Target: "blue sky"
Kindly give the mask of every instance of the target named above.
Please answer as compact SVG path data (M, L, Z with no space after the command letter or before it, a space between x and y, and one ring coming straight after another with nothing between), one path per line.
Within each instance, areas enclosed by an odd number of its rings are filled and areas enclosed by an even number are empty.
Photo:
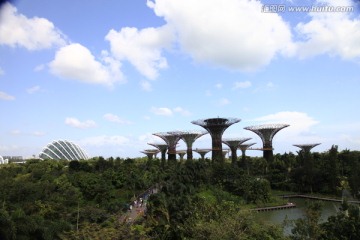
M261 146L260 138L243 127L268 123L287 123L291 126L282 130L274 137L275 154L299 150L292 144L321 143L314 151L327 151L334 143L341 149L360 150L360 113L357 108L360 102L360 26L359 7L351 0L291 1L200 0L196 1L184 0L109 0L73 1L21 0L2 5L0 16L0 155L20 155L27 157L38 154L46 144L58 139L65 139L77 143L91 156L137 157L144 156L140 151L152 148L147 142L162 142L151 133L178 130L203 130L198 126L191 124L192 120L214 117L235 117L243 120L225 130L224 138L251 137L257 148ZM320 6L338 7L353 6L352 11L324 12L290 12L289 6ZM263 13L264 6L275 2L286 7L283 12ZM210 135L205 135L194 144L194 148L207 148L211 146ZM249 155L260 156L261 152L252 150ZM185 144L180 142L178 149L185 149Z

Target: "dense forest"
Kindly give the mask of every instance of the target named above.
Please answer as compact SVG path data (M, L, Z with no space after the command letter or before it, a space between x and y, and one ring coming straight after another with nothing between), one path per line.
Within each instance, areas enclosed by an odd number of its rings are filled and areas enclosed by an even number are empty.
M0 166L0 239L335 239L360 239L360 224L359 207L344 202L340 212L323 223L318 222L321 204L309 203L304 219L295 220L292 236L284 236L282 226L265 224L256 220L251 209L260 206L276 205L282 199L274 193L283 192L317 194L354 199L360 199L360 152L347 150L339 152L337 146L333 146L328 151L320 153L312 153L300 151L296 153L276 154L270 162L261 157L247 157L241 160L235 165L229 160L221 164L207 160L191 160L162 162L157 159L129 159L113 158L105 159L101 157L85 161L30 160L23 164L8 164ZM149 196L145 215L130 223L120 219L129 211L129 204L148 189L154 187L158 188L158 192Z

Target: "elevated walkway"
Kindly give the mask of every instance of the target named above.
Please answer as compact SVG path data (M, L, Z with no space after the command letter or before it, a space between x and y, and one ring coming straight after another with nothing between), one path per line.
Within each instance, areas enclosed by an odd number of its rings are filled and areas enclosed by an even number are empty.
M329 201L334 202L338 202L340 203L344 201L341 199L330 198L324 197L319 197L307 195L297 194L292 194L290 195L280 195L284 198L302 198L314 200ZM347 200L348 203L351 203L360 204L360 201L354 200Z
M283 205L270 207L256 208L251 210L253 211L262 212L267 211L271 211L287 209L294 208L296 207L296 204L294 203L287 203L286 205Z

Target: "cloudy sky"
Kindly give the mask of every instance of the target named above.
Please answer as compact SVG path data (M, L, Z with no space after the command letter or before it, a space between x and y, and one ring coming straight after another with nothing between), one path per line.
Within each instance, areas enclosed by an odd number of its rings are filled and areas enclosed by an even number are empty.
M360 150L360 96L360 8L352 0L284 0L280 1L216 0L80 0L76 1L64 0L20 0L1 5L0 17L0 155L21 155L25 157L38 154L47 143L59 139L65 139L77 143L91 156L108 156L132 157L143 156L140 151L151 148L147 142L162 142L151 133L178 130L203 130L198 126L191 124L192 120L214 117L236 117L242 120L225 131L224 138L251 137L256 147L261 147L261 139L243 127L268 123L286 123L292 125L280 131L274 138L275 153L294 152L298 149L292 144L321 143L314 151L327 151L334 143L341 149ZM209 148L212 144L207 134L194 143L194 148ZM291 7L309 6L312 12L304 8L297 12ZM270 4L275 2L279 5L269 13ZM261 152L251 150L250 155L259 156ZM328 6L330 10L321 10L320 6ZM178 149L184 149L185 145L181 142Z

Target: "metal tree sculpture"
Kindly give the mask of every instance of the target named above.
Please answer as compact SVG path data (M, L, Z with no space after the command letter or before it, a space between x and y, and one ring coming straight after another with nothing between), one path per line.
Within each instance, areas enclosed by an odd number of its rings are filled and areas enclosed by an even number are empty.
M171 132L166 132L154 133L153 135L157 136L161 138L167 143L168 147L168 160L175 160L176 162L176 146L181 137L180 134L182 133L179 131L169 131Z
M248 164L246 160L246 150L251 147L251 146L255 144L256 143L250 143L246 144L247 143L243 144L240 144L239 147L240 151L241 149L242 155L240 164L240 168L241 167L247 170L247 171L249 175L249 169Z
M315 143L313 144L296 144L292 145L300 148L301 148L301 150L307 153L309 153L311 150L313 148L321 144L319 143Z
M288 124L263 124L265 125L261 125L245 127L244 129L251 131L258 135L261 139L263 143L263 157L268 161L272 161L273 157L273 151L272 142L274 135L282 129L289 126Z
M178 150L177 153L179 155L180 159L181 163L182 162L185 155L186 153L187 155L187 151L185 150Z
M214 118L202 119L194 121L192 121L193 124L198 125L206 129L210 134L212 138L212 161L224 162L224 160L222 152L222 136L225 130L230 126L242 120L235 118L221 118L217 117L219 118Z
M195 149L194 151L198 153L199 154L200 154L202 160L205 160L205 156L209 151L210 153L211 149Z
M237 150L240 144L241 144L247 141L252 138L232 138L230 139L224 139L222 142L227 145L230 148L231 152L232 159L232 163L235 167L237 160Z
M192 147L195 140L208 133L207 131L199 131L195 130L193 131L182 131L181 134L181 139L186 143L187 149L187 158L188 160L193 158L192 151Z
M168 148L168 145L165 143L148 143L148 144L157 148L161 153L161 162L164 163L165 163L166 159L166 152Z
M245 159L246 157L246 150L255 144L256 143L250 143L246 144L247 143L243 144L240 144L239 147L240 151L241 149L242 155L242 159Z
M143 152L146 156L147 154L148 160L152 160L154 155L155 155L156 158L156 154L160 152L159 151L158 149L147 149L143 151L141 151L142 154Z

